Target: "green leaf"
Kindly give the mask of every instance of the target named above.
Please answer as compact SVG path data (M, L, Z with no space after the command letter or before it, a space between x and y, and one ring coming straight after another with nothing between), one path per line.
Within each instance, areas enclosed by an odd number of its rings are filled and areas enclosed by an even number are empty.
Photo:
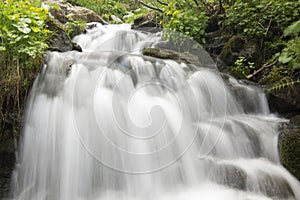
M286 64L290 62L290 61L294 58L287 53L288 52L284 52L279 56L278 61L282 63L282 64Z
M300 33L300 20L287 27L284 31L284 36L293 35L298 35L296 34Z

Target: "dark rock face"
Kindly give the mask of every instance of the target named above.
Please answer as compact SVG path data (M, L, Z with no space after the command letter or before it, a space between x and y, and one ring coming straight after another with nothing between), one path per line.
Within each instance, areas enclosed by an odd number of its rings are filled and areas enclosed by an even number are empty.
M300 115L295 115L297 116L292 117L289 124L285 127L283 129L279 137L279 150L281 161L284 167L286 167L299 181L300 179L300 156L299 158L300 152Z
M268 99L271 111L274 112L278 113L284 116L300 114L300 86L299 84L295 84L295 85L283 88L284 89L271 91L268 95Z
M15 149L16 143L15 145L17 139L12 130L11 130L13 127L6 126L0 133L0 185L0 199L6 198L7 197L10 185L10 179L12 174L12 170L14 166L15 162ZM8 122L4 124L8 125Z

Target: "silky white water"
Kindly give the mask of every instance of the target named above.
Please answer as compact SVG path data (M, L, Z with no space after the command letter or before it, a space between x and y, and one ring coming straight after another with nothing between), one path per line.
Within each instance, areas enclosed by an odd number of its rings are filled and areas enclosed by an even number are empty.
M114 26L110 25L105 26L99 25L74 39L83 48L83 52L50 53L46 55L46 62L34 84L28 104L26 119L11 190L11 198L18 200L194 200L237 200L300 199L300 183L280 164L277 146L278 134L278 125L282 120L273 115L269 111L266 99L262 91L252 86L248 86L228 76L220 75L208 54L202 48L196 51L199 61L198 65L181 63L171 60L158 59L141 55L141 51L144 47L169 46L161 39L162 33L150 33L131 30L127 25Z

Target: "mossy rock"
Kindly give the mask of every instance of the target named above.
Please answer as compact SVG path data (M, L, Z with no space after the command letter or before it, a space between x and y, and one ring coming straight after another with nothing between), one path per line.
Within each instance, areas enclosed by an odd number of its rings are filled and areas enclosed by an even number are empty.
M279 140L279 146L280 158L282 163L285 168L299 180L300 180L300 135L300 129L298 128L289 128L285 130L284 130L282 134L280 135Z
M178 62L182 62L184 63L191 64L200 65L200 62L197 56L193 55L189 53L181 53L169 50L157 48L145 48L142 50L142 54L144 55L162 59L167 59L174 60Z
M233 36L224 46L219 56L219 57L226 65L231 66L232 66L238 57L239 56L238 53L239 52L241 51L245 44L245 40L242 38L238 36Z
M160 27L160 24L158 23L157 16L155 12L152 12L148 13L139 17L136 19L134 21L132 28L134 29L138 29L148 27Z
M245 58L247 62L251 62L254 63L254 66L261 66L263 59L261 51L259 45L256 41L252 40L247 40L240 36L232 36L224 46L221 51L219 55L219 59L229 67L234 66L235 62L239 57L243 57Z

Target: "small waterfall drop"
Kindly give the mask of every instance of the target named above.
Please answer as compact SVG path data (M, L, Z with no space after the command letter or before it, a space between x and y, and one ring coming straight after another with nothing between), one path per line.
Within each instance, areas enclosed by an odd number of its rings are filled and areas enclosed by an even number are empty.
M128 25L110 25L104 26L98 25L73 39L82 47L83 52L50 53L46 54L46 62L34 84L28 105L18 162L13 176L11 198L15 200L197 200L254 200L283 199L300 200L300 183L281 166L277 149L278 125L282 120L270 113L264 93L257 88L246 85L232 78L219 73L208 54L201 48L197 53L200 64L196 65L177 62L173 60L159 59L141 55L141 50L145 47L157 47L168 46L164 41L161 33L150 33L131 30Z

